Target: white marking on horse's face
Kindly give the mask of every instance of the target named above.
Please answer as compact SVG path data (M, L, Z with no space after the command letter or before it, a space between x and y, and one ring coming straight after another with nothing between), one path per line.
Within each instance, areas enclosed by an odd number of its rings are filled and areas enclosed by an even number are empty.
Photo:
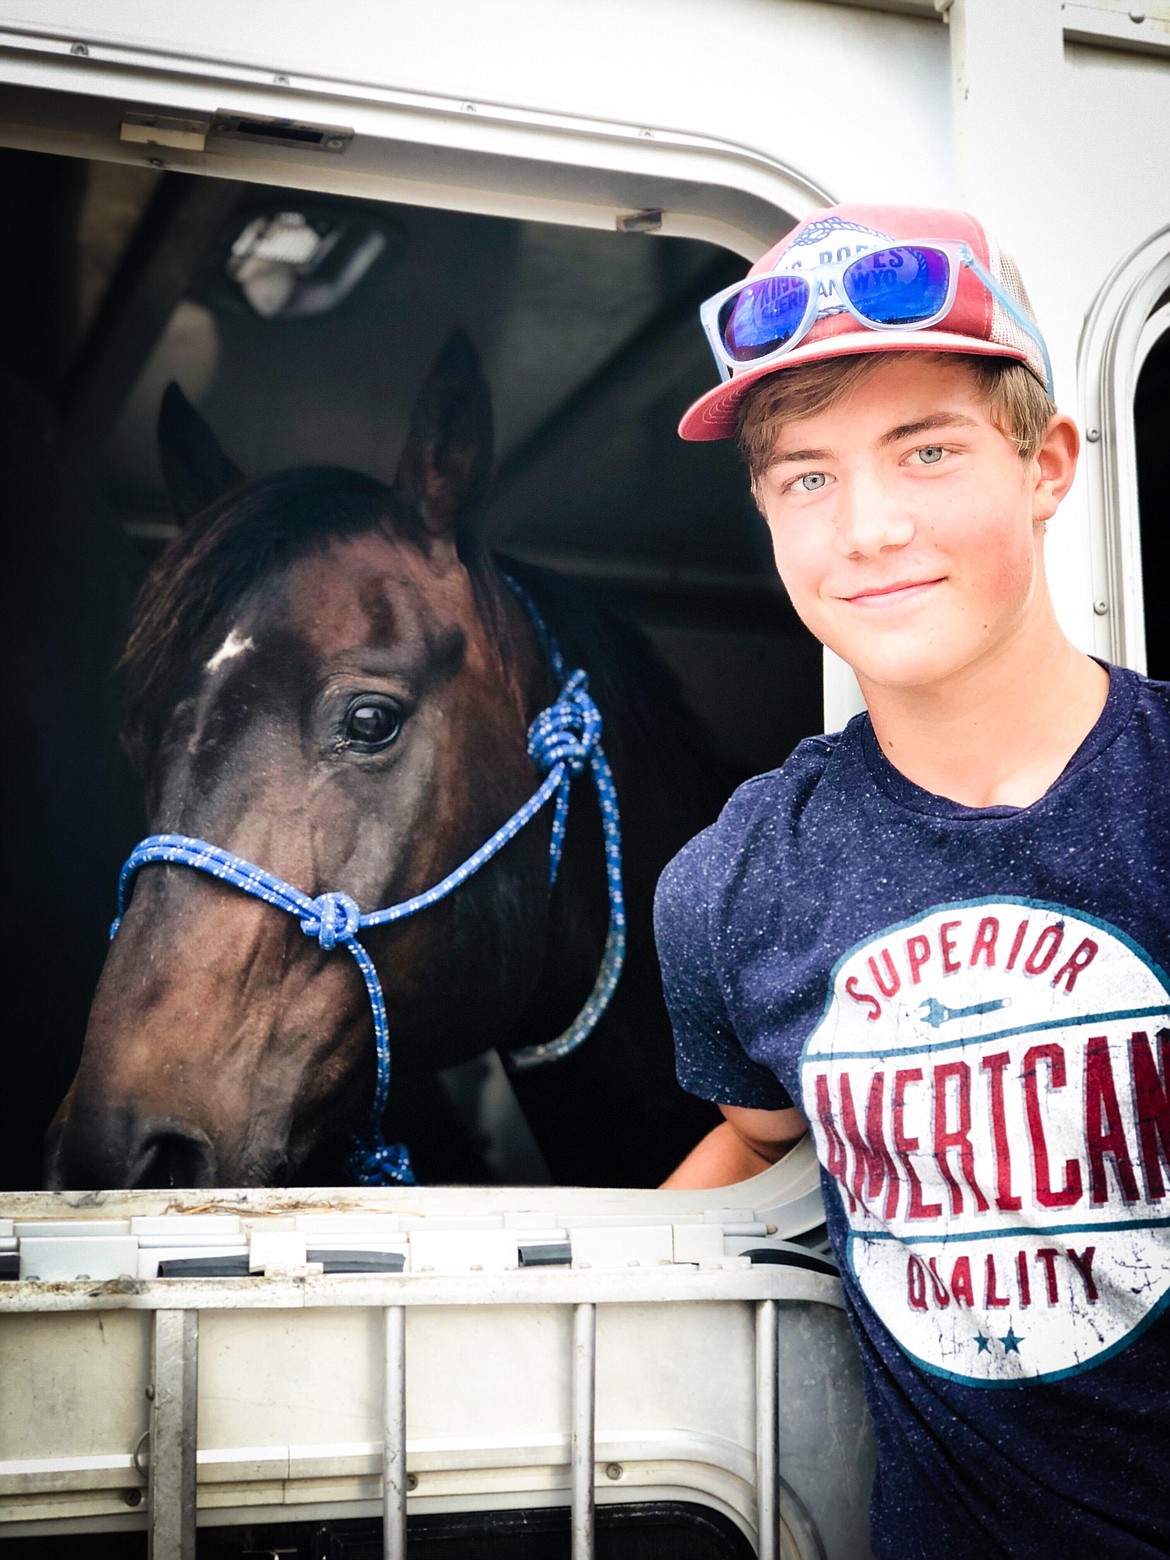
M223 643L205 664L205 670L210 673L214 673L227 661L255 648L254 642L250 636L242 638L233 627Z

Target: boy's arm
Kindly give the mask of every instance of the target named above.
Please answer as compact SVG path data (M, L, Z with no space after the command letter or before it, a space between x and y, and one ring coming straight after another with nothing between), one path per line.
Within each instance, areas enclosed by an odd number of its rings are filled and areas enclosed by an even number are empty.
M725 1121L709 1132L662 1184L662 1189L683 1189L728 1186L757 1175L784 1156L805 1134L808 1125L796 1108L771 1110L720 1105Z

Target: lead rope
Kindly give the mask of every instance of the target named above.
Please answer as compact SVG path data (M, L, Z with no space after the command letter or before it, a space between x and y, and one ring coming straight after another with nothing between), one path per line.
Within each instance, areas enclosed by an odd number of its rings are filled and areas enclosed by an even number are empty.
M376 1082L365 1138L358 1137L347 1166L362 1185L416 1185L407 1147L385 1142L381 1126L389 1095L391 1069L390 1036L383 992L372 959L356 935L362 930L402 920L442 900L487 863L554 797L555 803L550 840L550 886L555 882L563 847L572 778L590 768L601 812L610 914L609 927L597 979L579 1014L560 1037L510 1053L513 1067L524 1069L567 1056L590 1034L612 998L624 962L626 935L619 811L612 773L601 744L602 717L587 690L587 674L579 668L566 677L563 658L530 596L507 575L503 576L530 615L561 687L555 702L537 715L528 732L528 753L545 777L538 789L476 852L434 887L399 904L364 914L350 896L332 891L312 898L272 873L208 841L177 834L150 835L136 846L120 871L117 916L110 929L111 940L118 930L137 871L149 864L182 865L202 871L297 918L303 934L316 939L325 953L344 945L358 966L371 1004L376 1052Z

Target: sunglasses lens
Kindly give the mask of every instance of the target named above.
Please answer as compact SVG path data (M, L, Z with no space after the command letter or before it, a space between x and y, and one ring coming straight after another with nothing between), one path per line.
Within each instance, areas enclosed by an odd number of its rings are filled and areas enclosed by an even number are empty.
M729 356L736 362L749 362L761 357L781 346L795 334L805 316L809 295L809 283L804 277L772 275L748 284L724 304L719 313L718 326L720 337Z
M914 324L938 315L946 302L950 279L950 259L945 251L930 248L892 246L861 256L844 269L841 284L849 300L865 318L881 325Z

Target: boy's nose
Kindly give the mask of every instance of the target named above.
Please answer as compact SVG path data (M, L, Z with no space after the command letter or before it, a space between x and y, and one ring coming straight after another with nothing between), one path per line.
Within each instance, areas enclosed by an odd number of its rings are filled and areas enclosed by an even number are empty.
M838 511L838 545L849 556L875 556L884 549L905 546L914 536L915 523L899 496L880 481L858 478L844 484Z

